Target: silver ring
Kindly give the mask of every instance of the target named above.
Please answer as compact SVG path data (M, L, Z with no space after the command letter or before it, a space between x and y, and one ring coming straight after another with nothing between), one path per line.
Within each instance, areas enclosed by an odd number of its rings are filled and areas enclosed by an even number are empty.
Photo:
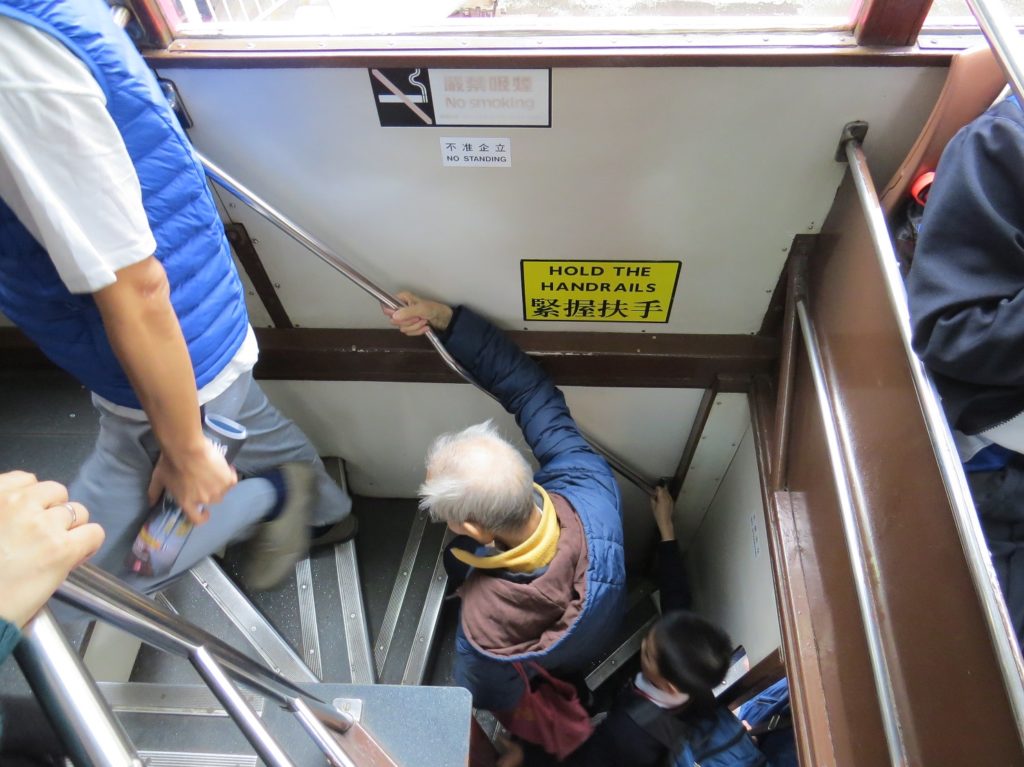
M69 511L71 515L71 520L69 524L67 529L69 530L75 527L78 517L77 512L74 506L71 502L67 502L63 504Z

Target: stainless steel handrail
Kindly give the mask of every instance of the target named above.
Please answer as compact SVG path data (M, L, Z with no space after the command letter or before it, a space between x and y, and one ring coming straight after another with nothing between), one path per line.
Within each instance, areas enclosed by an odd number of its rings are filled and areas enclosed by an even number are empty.
M796 310L823 424L830 464L840 509L842 525L851 562L853 578L869 652L872 673L879 700L881 716L890 759L892 765L907 765L893 685L884 648L878 605L872 596L869 573L878 571L872 562L870 567L865 555L866 549L862 533L862 525L857 518L857 507L853 500L853 490L840 437L838 424L831 399L816 335L807 311L805 299L801 297L796 300Z
M1021 49L1020 36L1012 19L999 0L965 0L1004 71L1011 86L1018 99L1024 106L1024 53Z
M1015 639L1015 632L1001 595L1001 590L954 442L937 393L927 369L912 349L910 317L906 292L883 213L862 147L857 139L848 139L844 146L846 156L869 229L877 259L882 271L890 303L896 316L900 335L931 442L967 561L970 574L981 603L1021 739L1024 743L1024 663Z
M223 670L216 662L207 648L199 646L192 655L191 660L197 671L224 706L256 751L259 756L268 767L294 767L294 763L289 759L280 746L267 730L251 707L227 677Z
M401 308L404 304L363 275L319 240L274 208L268 203L196 150L196 154L206 171L207 176L279 229L305 247L327 265L333 268L382 304L392 309ZM596 451L603 455L610 465L624 477L649 495L653 495L655 491L654 485L591 437L581 430L584 437ZM476 381L451 355L433 330L428 330L426 337L451 370L491 398L497 399Z
M143 767L143 763L124 729L115 717L77 655L68 643L48 608L44 608L23 630L23 638L14 651L15 658L41 705L46 712L67 753L77 767ZM10 721L8 727L18 724Z
M56 593L58 599L116 626L159 649L191 660L232 715L243 712L234 706L236 693L224 676L216 672L221 668L230 676L276 701L283 708L294 714L331 763L337 767L352 767L354 761L345 754L345 745L335 736L350 731L354 725L353 717L334 709L286 678L264 667L210 634L172 614L129 588L113 577L90 565L83 565L72 572ZM263 754L276 755L280 750L259 723L243 718L236 721L266 762L284 767L289 762L269 759Z

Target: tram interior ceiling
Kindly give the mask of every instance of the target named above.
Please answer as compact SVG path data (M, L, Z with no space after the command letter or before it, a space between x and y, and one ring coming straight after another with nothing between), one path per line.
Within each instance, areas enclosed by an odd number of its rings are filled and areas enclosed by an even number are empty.
M735 706L787 676L800 765L1023 765L1021 658L997 633L1001 596L989 585L945 470L919 379L900 332L903 317L877 234L919 169L936 160L954 119L967 122L1003 83L993 60L901 48L856 48L856 40L901 47L917 36L928 2L890 24L868 19L849 31L853 51L708 52L587 51L276 52L256 38L254 58L216 37L169 39L146 57L191 117L188 134L203 160L235 257L261 353L254 372L273 403L308 434L334 477L352 492L361 529L355 541L313 550L279 588L248 593L236 549L204 561L145 606L88 572L63 596L82 607L97 593L112 619L118 605L143 617L71 631L71 644L141 755L156 764L257 764L256 750L226 714L238 712L200 684L195 669L222 668L244 688L240 698L298 765L323 763L316 728L289 696L294 684L342 714L333 736L351 754L401 765L466 764L471 730L496 735L494 717L471 712L468 692L452 689L458 600L447 599L442 554L451 538L416 507L424 456L434 436L489 419L528 455L514 419L437 352L443 343L399 335L380 312L399 290L473 308L499 325L562 389L574 418L618 472L630 600L626 622L586 680L600 694L621 684L659 607L654 584L655 529L648 494L662 481L670 490L695 611L723 627L743 654L719 699ZM99 424L88 393L52 366L25 336L0 316L0 471L21 468L67 483L91 449ZM472 113L475 122L445 124L444 89L494 78L545 94L520 115ZM16 664L0 667L0 698L31 697ZM456 3L459 21L501 16L501 3ZM154 19L136 10L141 33L154 37ZM509 160L484 164L468 159L500 151ZM205 646L189 626L212 635Z

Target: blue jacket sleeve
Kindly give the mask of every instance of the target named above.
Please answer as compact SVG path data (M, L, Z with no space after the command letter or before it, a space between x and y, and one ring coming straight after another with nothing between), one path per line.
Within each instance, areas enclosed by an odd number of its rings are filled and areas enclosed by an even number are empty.
M988 386L1024 386L1024 355L1019 354L1024 338L1024 118L1015 102L1009 100L996 107L957 133L942 155L925 209L919 238L906 284L912 319L914 348L931 370L955 380Z
M22 637L21 633L15 625L1 618L0 619L0 663L5 662L18 644ZM4 721L0 717L0 734L2 734L4 729Z
M4 662L13 651L21 639L21 634L18 628L11 623L3 619L0 619L0 663Z
M617 503L617 491L611 470L603 458L597 455L582 436L566 405L563 395L540 368L495 326L465 307L458 307L447 332L446 346L453 355L483 387L496 396L504 408L514 415L524 436L540 465L536 480L541 486L564 475L585 475L610 496L613 503Z

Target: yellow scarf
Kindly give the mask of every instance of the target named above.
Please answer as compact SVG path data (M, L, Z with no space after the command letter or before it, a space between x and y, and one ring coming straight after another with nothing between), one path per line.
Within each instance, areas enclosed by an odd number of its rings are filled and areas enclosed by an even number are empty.
M548 565L555 556L560 533L557 514L550 498L544 489L535 484L534 488L539 492L543 500L542 516L538 527L524 542L509 550L485 557L481 557L453 547L452 553L459 561L479 569L507 569L514 572L528 573Z

